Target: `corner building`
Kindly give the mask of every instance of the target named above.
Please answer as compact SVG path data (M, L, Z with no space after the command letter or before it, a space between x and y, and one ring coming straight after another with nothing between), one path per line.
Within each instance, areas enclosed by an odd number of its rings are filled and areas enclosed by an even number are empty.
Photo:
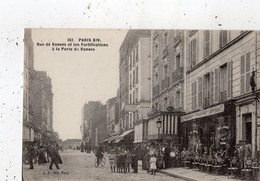
M259 34L251 31L213 31L191 30L186 32L186 79L186 114L181 117L182 142L184 147L194 149L199 139L205 147L213 146L216 150L229 143L232 147L242 139L248 140L252 145L255 151L256 147L256 140L259 140L259 132L256 131L259 120L257 125L257 105L254 104L259 88L259 79L255 78L257 86L255 93L251 92L250 79L253 70L259 69L259 59L257 56ZM256 136L258 133L258 139Z

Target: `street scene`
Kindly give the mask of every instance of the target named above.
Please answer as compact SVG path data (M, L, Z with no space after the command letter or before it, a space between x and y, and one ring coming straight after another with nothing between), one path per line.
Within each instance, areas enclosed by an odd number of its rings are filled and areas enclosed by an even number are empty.
M238 180L259 180L260 136L260 37L259 31L217 30L99 30L77 29L25 29L24 72L23 141L23 180L199 180L211 181Z
M109 163L106 163L104 167L98 168L94 167L94 161L95 155L91 153L85 154L78 151L69 150L69 151L60 153L63 160L62 168L58 171L49 171L48 167L48 163L44 166L40 166L36 165L34 170L29 170L28 167L23 169L24 175L24 180L83 180L91 180L95 181L96 180L101 181L114 180L112 181L121 180L130 180L128 181L136 180L140 180L144 181L155 180L169 181L171 180L178 181L182 181L182 179L174 178L170 176L163 174L159 173L155 175L151 175L144 171L140 170L138 174L133 173L132 169L130 173L111 173ZM104 157L108 160L107 156ZM138 169L141 169L140 165Z

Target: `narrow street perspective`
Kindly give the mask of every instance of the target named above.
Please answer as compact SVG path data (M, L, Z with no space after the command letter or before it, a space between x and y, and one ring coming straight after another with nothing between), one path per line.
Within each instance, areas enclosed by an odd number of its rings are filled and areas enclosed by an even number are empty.
M148 174L146 171L142 170L140 164L138 173L133 173L133 169L130 170L130 173L111 173L110 167L108 161L104 167L98 168L94 166L95 155L92 153L82 153L78 151L69 150L60 154L64 163L62 164L60 169L58 170L54 167L53 171L48 169L49 163L40 166L35 164L34 170L30 170L28 165L23 167L24 180L33 180L31 181L37 180L41 181L56 180L60 180L64 181L71 180L94 181L118 181L122 180L129 181L137 180L144 181L158 180L165 181L182 181L182 179L173 178L164 174L158 173L155 175ZM105 158L108 160L108 156L106 154Z
M137 30L43 29L39 29L25 29L25 39L23 129L23 180L130 180L182 180L196 181L259 180L260 132L260 31L219 30Z

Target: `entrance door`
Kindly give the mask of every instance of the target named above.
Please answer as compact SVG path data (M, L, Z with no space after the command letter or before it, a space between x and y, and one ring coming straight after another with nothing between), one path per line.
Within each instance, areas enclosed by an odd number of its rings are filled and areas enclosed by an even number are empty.
M243 122L242 133L242 135L243 133L242 138L247 140L250 144L252 140L252 114L250 113L246 114L243 114L242 120Z

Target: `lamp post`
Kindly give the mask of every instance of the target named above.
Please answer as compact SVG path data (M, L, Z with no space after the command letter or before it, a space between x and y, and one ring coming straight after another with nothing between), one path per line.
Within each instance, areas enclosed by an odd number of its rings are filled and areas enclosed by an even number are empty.
M158 120L157 119L156 123L158 130L158 141L159 143L160 134L160 130L162 121L161 121L159 117Z

